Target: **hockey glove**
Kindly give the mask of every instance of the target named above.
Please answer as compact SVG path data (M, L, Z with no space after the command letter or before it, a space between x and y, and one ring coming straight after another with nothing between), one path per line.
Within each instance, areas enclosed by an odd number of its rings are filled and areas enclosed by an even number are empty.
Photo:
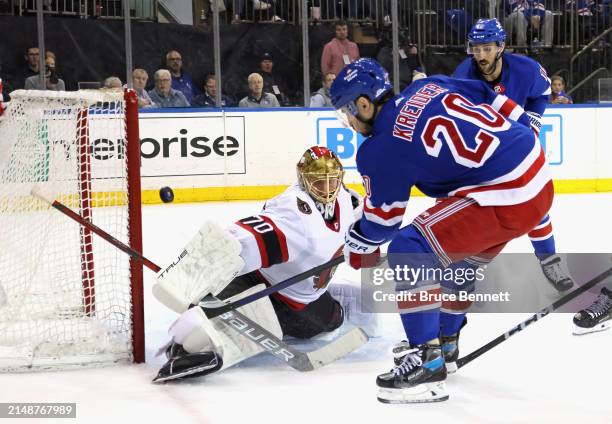
M537 135L538 137L540 132L542 124L541 122L542 116L534 112L526 112L532 131Z
M360 220L363 214L363 199L361 195L353 189L347 188L351 198L351 202L353 207L353 213L356 221Z
M360 221L357 221L351 225L345 235L345 243L344 252L345 260L353 269L369 268L375 266L380 258L380 250L379 246L382 242L373 241L363 236L359 228Z

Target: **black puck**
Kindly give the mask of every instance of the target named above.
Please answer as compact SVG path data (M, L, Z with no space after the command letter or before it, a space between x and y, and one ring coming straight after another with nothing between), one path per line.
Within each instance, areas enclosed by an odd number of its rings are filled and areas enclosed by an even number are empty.
M159 192L160 197L163 202L165 203L169 203L173 201L174 199L174 195L173 190L169 187L165 186L167 187L162 187Z

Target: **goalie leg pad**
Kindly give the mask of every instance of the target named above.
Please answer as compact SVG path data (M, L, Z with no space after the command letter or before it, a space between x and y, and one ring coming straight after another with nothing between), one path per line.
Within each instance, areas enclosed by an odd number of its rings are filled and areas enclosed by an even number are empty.
M213 319L214 326L224 340L223 349L223 369L230 367L265 350L260 344L270 345L275 343L254 329L246 332L247 336L238 333L233 327L243 329L247 324L238 317L231 311ZM269 297L265 297L237 309L240 312L282 340L283 335L280 324ZM231 302L241 299L265 288L265 284L259 284L228 299Z
M214 327L214 323L208 319L202 309L198 307L193 307L181 315L170 327L168 331L173 343L181 345L187 353L194 353L206 351L211 351L216 353L221 356L223 355L223 348L224 342L221 336Z
M371 299L372 297L368 295L367 288L361 288L348 281L341 278L334 277L328 287L328 291L334 299L336 299L344 309L345 321L357 327L359 327L370 337L382 337L382 325L380 321L380 313L378 313L366 302L362 302L362 299Z
M176 260L158 274L156 283L153 287L153 294L163 304L178 313L184 313L191 304L197 304L202 298L211 293L215 295L222 291L236 276L244 266L244 260L240 257L241 247L240 242L226 231L213 222L206 222L178 256Z
M265 350L259 343L266 343L266 339L255 330L247 332L246 336L237 332L235 328L244 329L245 323L231 311L209 320L200 307L193 307L186 312L170 327L169 332L173 342L181 345L189 353L212 351L219 355L222 359L224 369L255 355ZM268 297L265 297L237 309L240 312L276 336L282 339L282 331L276 314ZM260 284L227 299L231 302L247 296L265 288L265 284Z

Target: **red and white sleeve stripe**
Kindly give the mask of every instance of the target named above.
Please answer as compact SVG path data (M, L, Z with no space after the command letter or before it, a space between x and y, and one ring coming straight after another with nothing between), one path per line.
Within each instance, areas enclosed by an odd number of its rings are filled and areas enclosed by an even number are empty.
M510 119L516 122L524 112L524 109L511 99L504 95L497 95L491 106L497 111L505 117Z
M377 207L373 206L368 195L364 203L364 215L368 221L385 226L393 226L401 224L408 201L396 201L390 204L384 203Z

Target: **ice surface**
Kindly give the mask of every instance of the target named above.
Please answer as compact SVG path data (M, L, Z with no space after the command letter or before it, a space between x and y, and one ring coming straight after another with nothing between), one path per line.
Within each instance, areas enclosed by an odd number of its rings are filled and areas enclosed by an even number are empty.
M571 335L571 314L552 314L466 366L447 380L450 401L436 404L408 405L385 405L376 400L375 376L391 368L389 347L404 336L397 315L383 316L383 337L375 339L349 357L311 373L299 373L269 356L262 355L216 375L172 384L154 385L150 383L163 361L153 354L166 339L166 327L177 317L155 301L149 293L155 274L145 270L147 365L125 366L52 373L5 374L0 376L0 402L77 402L77 422L125 423L129 422L182 423L250 423L273 422L298 423L413 423L422 421L444 423L612 423L611 381L612 331L577 337ZM210 219L225 224L258 211L263 202L222 202L190 205L170 204L144 207L144 256L161 265L171 260L205 220ZM609 223L612 206L612 194L557 195L551 214L558 248L560 252L612 252L612 227ZM462 331L461 352L468 353L522 321L529 314L471 314L469 325ZM423 198L412 198L406 217L408 221L433 202ZM529 240L525 237L510 243L505 252L531 252ZM359 275L340 266L338 273L348 279ZM300 348L314 349L317 343L300 343Z

